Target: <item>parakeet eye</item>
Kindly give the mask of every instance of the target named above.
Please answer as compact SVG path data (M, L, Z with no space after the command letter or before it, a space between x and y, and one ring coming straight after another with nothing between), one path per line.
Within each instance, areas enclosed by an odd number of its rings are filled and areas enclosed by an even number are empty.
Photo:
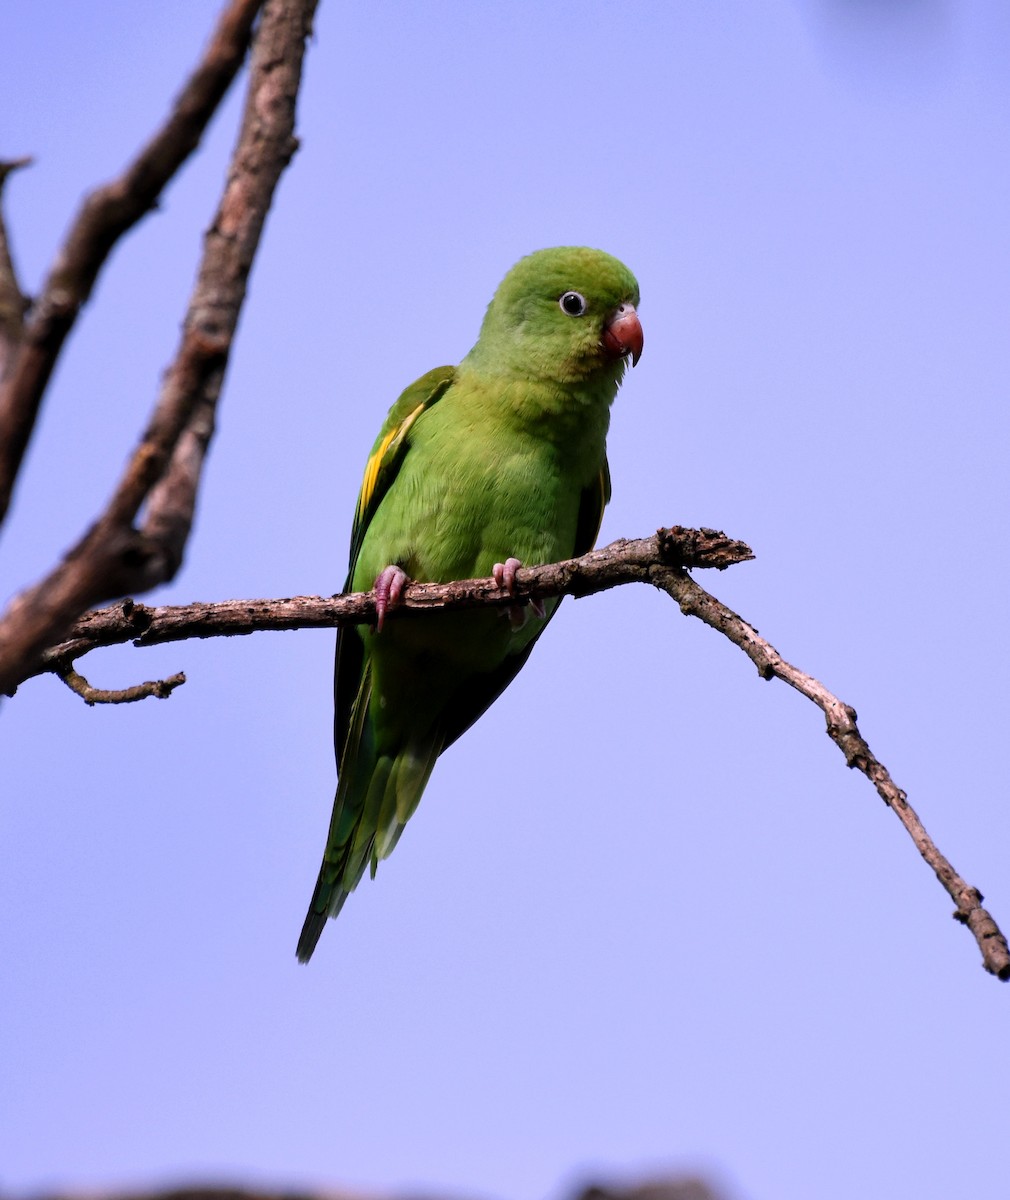
M567 291L560 298L559 303L561 308L567 315L575 317L583 315L587 309L587 304L585 298L579 293L575 291Z

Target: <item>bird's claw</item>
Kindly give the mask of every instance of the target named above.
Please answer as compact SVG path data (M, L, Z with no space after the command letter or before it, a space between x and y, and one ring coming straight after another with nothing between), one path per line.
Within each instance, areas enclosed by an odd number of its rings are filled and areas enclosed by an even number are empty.
M516 593L516 574L522 565L521 561L514 557L510 557L503 563L494 563L492 570L492 574L499 588L507 592L510 596L515 597Z
M523 564L516 557L510 557L503 563L495 563L492 569L492 574L499 588L514 598L517 593L516 574ZM525 624L526 614L522 605L511 605L507 610L511 627L515 630ZM538 618L544 619L546 615L544 605L539 599L530 598L529 607Z
M376 632L382 632L386 612L400 601L405 587L411 582L410 578L399 566L391 564L385 567L376 578L374 584L374 591L376 615Z

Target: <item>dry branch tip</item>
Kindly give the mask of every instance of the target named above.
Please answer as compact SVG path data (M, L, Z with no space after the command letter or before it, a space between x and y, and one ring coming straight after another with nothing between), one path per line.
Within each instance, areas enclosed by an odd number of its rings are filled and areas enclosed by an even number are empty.
M690 529L677 525L658 529L657 536L661 560L668 565L679 568L704 567L722 570L737 563L754 559L755 555L747 543L729 538L723 531L708 528Z
M54 672L70 690L82 698L87 705L132 703L150 697L167 699L175 689L186 682L185 674L180 672L161 680L148 681L123 689L103 689L95 687L68 662L57 668Z

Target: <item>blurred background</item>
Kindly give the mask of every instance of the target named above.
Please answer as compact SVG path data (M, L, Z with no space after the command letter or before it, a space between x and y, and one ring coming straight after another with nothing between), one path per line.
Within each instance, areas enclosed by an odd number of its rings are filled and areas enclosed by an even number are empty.
M442 761L396 854L353 897L306 969L293 956L331 812L331 632L307 632L104 652L80 664L94 684L115 688L185 669L189 682L167 701L91 710L52 678L31 681L3 705L0 916L0 1187L7 1195L204 1182L532 1198L565 1195L583 1179L702 1174L729 1200L1005 1196L1009 992L981 970L978 950L896 820L824 735L820 713L656 592L630 586L565 606L513 687ZM859 711L861 729L954 864L1010 926L1010 822L1006 800L1008 317L1010 313L1010 10L1002 0L775 0L771 3L322 3L299 108L300 151L281 185L253 275L186 567L157 603L338 591L362 466L387 407L414 377L469 350L494 287L515 259L546 244L596 244L623 259L640 278L646 350L614 406L610 450L614 490L600 542L674 523L713 526L750 543L757 561L699 580ZM117 250L61 361L0 548L3 599L42 576L101 508L140 432L176 343L203 231L216 204L241 105L239 86L162 204ZM0 16L2 154L38 157L7 186L7 215L24 287L36 290L84 191L118 172L162 118L213 24L206 3L77 5L41 0Z

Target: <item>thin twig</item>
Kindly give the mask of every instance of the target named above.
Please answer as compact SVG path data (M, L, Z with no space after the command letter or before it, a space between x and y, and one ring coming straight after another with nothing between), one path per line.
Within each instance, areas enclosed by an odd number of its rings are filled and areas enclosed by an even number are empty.
M819 681L790 664L754 628L703 589L679 567L657 569L651 581L676 600L684 614L694 616L726 636L754 662L763 679L777 678L789 684L821 709L826 719L826 732L844 754L847 765L863 773L898 818L956 906L954 916L971 930L981 950L984 969L1004 981L1010 980L1010 946L996 923L982 905L982 894L962 878L935 845L903 791L893 781L885 766L874 756L856 724L856 710L831 693Z
M161 680L148 681L123 689L102 689L94 687L86 678L78 673L70 663L54 672L73 692L78 695L90 706L98 704L120 704L134 702L151 697L168 698L173 690L186 682L186 676L181 672Z
M64 342L115 243L155 205L162 190L199 143L205 129L245 58L254 20L264 0L231 0L221 17L202 58L183 89L164 124L120 177L96 189L85 199L58 254L21 337L17 352L0 389L0 522L4 518L50 375Z
M267 0L254 48L247 103L222 202L209 235L177 357L167 373L154 415L105 512L48 577L16 598L0 620L0 693L12 690L45 648L60 640L76 618L91 605L114 596L144 591L171 578L178 568L190 528L204 450L213 426L213 416L244 295L249 270L278 179L295 150L294 115L303 56L316 0ZM151 497L146 519L140 531L132 525L146 498Z

